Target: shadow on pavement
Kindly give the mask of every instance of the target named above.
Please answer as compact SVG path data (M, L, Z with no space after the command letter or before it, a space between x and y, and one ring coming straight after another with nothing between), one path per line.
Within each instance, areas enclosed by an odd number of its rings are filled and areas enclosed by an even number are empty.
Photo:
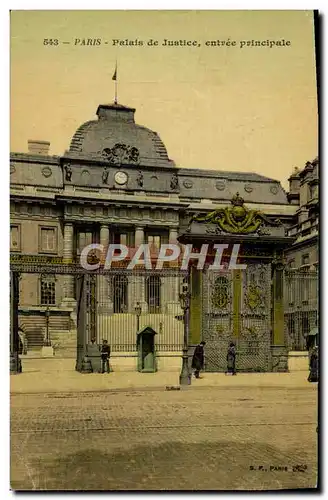
M288 450L288 455L277 448L261 443L241 442L206 442L198 443L168 442L160 445L152 444L144 446L137 446L125 451L110 453L93 449L86 449L75 454L57 456L55 459L43 456L33 460L29 467L33 472L33 477L26 475L26 479L12 480L11 487L16 490L30 490L34 488L39 490L156 490L224 490L299 488L315 488L316 472L308 462L306 471L293 471L293 467L300 463L307 464L307 450ZM288 467L288 470L270 470L270 467ZM106 450L106 440L102 448ZM192 442L192 430L189 438ZM251 470L252 465L258 470ZM265 469L258 469L261 465Z

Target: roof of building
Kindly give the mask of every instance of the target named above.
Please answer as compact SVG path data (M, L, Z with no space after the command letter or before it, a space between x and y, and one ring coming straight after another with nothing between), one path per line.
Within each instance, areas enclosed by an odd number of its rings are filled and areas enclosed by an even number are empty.
M112 163L123 164L131 164L160 167L170 167L175 166L174 162L169 159L165 146L157 133L143 126L136 124L134 119L135 109L115 103L111 104L98 105L97 113L98 119L85 122L77 129L72 139L69 150L65 156L108 160Z

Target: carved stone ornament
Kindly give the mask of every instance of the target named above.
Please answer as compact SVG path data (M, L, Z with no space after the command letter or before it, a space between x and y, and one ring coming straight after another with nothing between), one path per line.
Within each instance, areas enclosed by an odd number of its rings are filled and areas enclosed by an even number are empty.
M102 152L102 157L107 161L112 164L117 165L134 163L132 164L139 164L140 158L139 150L137 148L118 143L112 148L105 148Z
M71 181L72 175L72 169L70 164L69 163L64 167L65 173L65 180L69 182Z
M44 167L41 172L42 172L42 175L47 178L51 176L52 175L52 171L50 167Z
M276 195L278 192L278 186L274 185L270 187L270 190L272 194Z
M207 235L208 234L216 234L214 235L220 234L222 233L221 229L218 227L207 227L205 231Z
M247 193L251 193L253 191L253 187L249 184L245 184L244 189Z
M14 164L10 164L10 174L13 174L16 170L16 168Z
M183 183L184 187L188 189L192 188L193 186L193 182L191 180L187 179L188 180L184 180Z
M144 179L143 173L140 171L139 170L138 175L136 180L139 187L143 187Z
M179 184L178 175L175 173L174 175L173 173L170 184L171 190L177 190L179 188Z
M109 173L108 168L106 165L103 170L102 177L103 184L108 184L108 179Z
M222 191L226 188L226 183L224 182L226 181L220 180L216 182L216 188L217 190Z
M220 208L207 214L197 214L192 217L190 223L194 221L197 222L214 224L218 226L223 232L235 234L247 234L256 233L261 227L265 223L271 226L280 226L282 221L278 220L273 221L257 210L251 210L245 207L243 198L240 197L238 191L231 201L231 206Z
M88 170L83 170L81 174L81 178L82 180L85 184L89 183L90 178L90 174Z

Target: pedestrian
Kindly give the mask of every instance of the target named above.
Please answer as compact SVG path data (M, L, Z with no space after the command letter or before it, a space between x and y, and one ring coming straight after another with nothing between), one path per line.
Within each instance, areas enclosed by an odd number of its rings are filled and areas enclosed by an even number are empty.
M310 370L308 378L309 383L310 382L318 382L319 377L318 368L319 370L318 362L319 364L318 353L318 347L314 347L312 350L310 357Z
M194 374L196 378L200 378L200 370L202 370L204 366L204 351L205 341L200 342L196 347L193 355L192 362L192 369L194 369Z
M106 368L107 373L111 372L110 371L109 365L110 351L110 346L108 345L108 341L105 339L104 338L101 348L101 352L102 368L101 372L104 373Z
M235 344L232 342L231 342L228 348L227 357L227 372L225 373L231 373L232 375L236 375L236 369L235 365L236 357L236 353Z

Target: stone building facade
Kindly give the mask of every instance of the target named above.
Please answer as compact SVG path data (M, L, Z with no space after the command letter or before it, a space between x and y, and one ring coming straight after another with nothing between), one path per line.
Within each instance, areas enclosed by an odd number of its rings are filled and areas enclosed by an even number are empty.
M296 168L289 180L289 189L288 198L291 204L295 204L296 209L293 222L291 226L288 230L288 234L294 237L295 241L291 248L286 253L286 264L290 269L307 270L316 270L319 265L319 246L318 242L319 234L319 159L315 158L312 162L308 161L303 169Z
M286 267L290 272L290 278L286 280L285 307L290 348L296 350L306 350L306 337L312 329L318 325L319 287L318 273L319 269L319 160L317 156L312 162L308 161L303 169L296 168L289 180L289 189L288 198L291 204L295 205L295 214L291 225L288 230L288 234L295 238L293 245L286 251Z
M292 236L297 226L297 243L286 253L289 261L301 259L305 252L302 238L308 235L307 252L313 266L317 260L315 254L314 223L317 163L313 162L290 178L290 193L286 193L278 181L255 173L180 168L170 159L163 143L157 133L135 123L135 109L118 104L98 105L97 118L81 125L73 136L68 149L62 156L49 155L50 142L28 141L28 153L10 153L11 257L18 258L46 260L50 258L63 262L77 261L84 247L91 243L100 243L106 248L111 243L122 243L133 248L144 242L158 248L161 243L177 243L181 219L201 211L211 211L229 204L235 193L240 193L247 207L282 221ZM161 344L171 351L182 344L181 312L178 296L181 277L173 275L169 277L152 276L129 279L118 274L111 281L99 276L97 287L97 311L103 322L98 331L98 340L115 330L115 339L111 338L118 351L127 351L127 344L134 344L135 325L135 314L136 306L140 303L142 310L141 320L146 324L151 323L162 336ZM20 280L20 323L34 347L41 343L45 327L45 312L50 310L50 326L53 342L74 348L76 336L76 285L74 276L44 276L40 274L23 274ZM132 333L123 339L124 332L130 329ZM39 328L39 336L34 333Z

